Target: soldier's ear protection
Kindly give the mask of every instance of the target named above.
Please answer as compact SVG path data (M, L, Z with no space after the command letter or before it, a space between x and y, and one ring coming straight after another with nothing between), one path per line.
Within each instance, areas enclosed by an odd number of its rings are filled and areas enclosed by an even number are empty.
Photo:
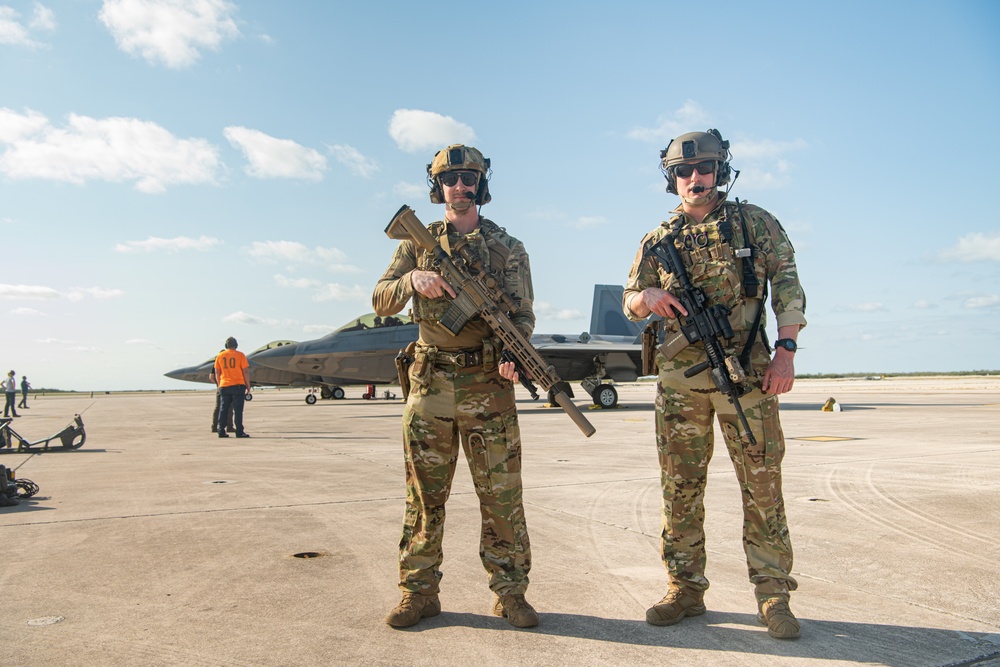
M729 150L731 142L723 139L721 133L716 129L712 128L706 132L719 141L724 160L717 160L715 187L723 186L729 182L731 175L731 168L730 164L731 154ZM675 140L671 140L667 147L660 151L661 170L667 181L666 191L671 194L677 194L676 179L673 166L669 167L663 166L671 146ZM698 144L694 139L683 141L681 145L681 159L686 161L698 158Z
M485 172L481 173L477 189L475 203L480 206L492 200L488 187L488 179L491 167L491 162L489 158L483 157ZM445 203L439 180L432 173L433 162L426 165L427 181L430 191L430 201L435 204ZM448 155L447 166L467 167L465 147L455 147L447 149ZM439 151L434 155L434 161L443 152Z

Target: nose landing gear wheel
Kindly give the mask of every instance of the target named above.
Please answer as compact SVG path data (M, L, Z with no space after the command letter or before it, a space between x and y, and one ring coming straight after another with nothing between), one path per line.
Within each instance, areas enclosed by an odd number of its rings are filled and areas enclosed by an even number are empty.
M316 403L317 401L316 395L312 393L310 393L306 395L305 401L308 405L312 405Z
M616 407L618 400L618 393L614 386L609 384L600 384L594 391L592 395L593 399L595 405L599 405L602 409L608 409Z

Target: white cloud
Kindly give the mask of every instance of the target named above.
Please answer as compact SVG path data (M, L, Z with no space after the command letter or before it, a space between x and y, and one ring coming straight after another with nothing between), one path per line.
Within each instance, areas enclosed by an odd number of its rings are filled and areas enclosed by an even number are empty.
M282 287L287 287L297 289L306 289L319 287L323 284L318 280L306 278L294 279L286 277L280 274L276 274L274 277L276 284Z
M534 302L533 310L537 318L549 320L574 320L584 317L580 311L573 309L560 309L546 302Z
M50 128L48 119L40 113L27 109L24 114L20 114L13 110L5 107L0 107L0 143L14 143L22 139L45 131Z
M230 323L234 323L254 325L265 325L274 326L280 324L279 320L271 318L263 318L251 315L242 311L238 311L222 318L221 322Z
M121 297L126 293L119 289L108 289L96 287L74 287L64 293L49 287L24 285L0 285L0 299L4 298L15 300L43 300L66 299L72 301L79 301L87 297L103 300ZM23 314L30 314L31 309L21 309Z
M285 241L276 241L255 242L242 250L250 256L265 263L284 263L290 266L297 265L311 265L322 266L331 272L342 272L355 273L361 270L357 267L348 263L348 255L336 248L318 246L312 249L299 242Z
M239 37L240 33L234 17L236 6L225 0L105 0L99 15L101 21L110 32L121 50L133 56L141 57L151 64L161 63L170 68L178 69L190 66L200 58L202 49L218 50L224 39Z
M601 226L607 223L607 219L600 216L582 216L568 223L573 227L579 229L588 229Z
M79 301L88 296L92 297L99 300L105 300L122 297L125 293L122 289L107 289L96 287L82 288L76 287L67 292L66 298L72 301Z
M944 250L941 254L942 260L962 262L989 261L1000 262L1000 231L985 233L970 233L960 238L955 246Z
M30 37L27 30L18 20L20 15L16 10L11 7L5 6L0 6L0 44L20 46L34 46L38 45Z
M53 11L38 2L35 2L30 27L39 30L52 31L56 29L56 23Z
M214 183L220 166L215 148L203 139L179 139L157 124L132 118L112 118L98 119L70 114L65 128L55 128L42 116L29 110L23 115L3 107L0 114L0 142L10 145L0 156L0 172L14 179L40 178L81 184L89 180L100 180L112 182L135 181L136 190L148 193L163 192L168 184Z
M56 344L67 345L75 343L75 341L59 339L55 338L47 338L43 339L37 339L36 342L43 344Z
M349 287L337 284L325 284L313 297L313 301L368 301L371 296L371 290L357 285Z
M929 309L936 308L936 305L924 299L920 299L913 303L913 307L919 309Z
M326 334L334 331L340 327L329 325L304 325L302 329L304 333L317 334L325 335Z
M975 309L982 308L988 308L1000 305L1000 296L996 295L991 295L989 296L973 297L965 300L963 304L965 308Z
M432 112L412 109L399 109L394 112L389 123L389 134L401 150L411 153L437 148L439 149L455 143L470 144L475 142L476 134L469 125L462 123L451 117Z
M50 287L26 285L20 285L0 284L0 299L39 300L58 299L64 297L58 291Z
M24 307L20 307L9 310L9 314L17 316L28 316L30 317L41 316L43 317L47 315L43 312L32 308Z
M150 237L144 241L132 241L116 244L114 248L115 252L127 253L144 252L148 253L160 251L173 252L184 250L194 250L204 252L221 243L220 239L202 236L197 239L185 237L178 237L170 239L154 237Z
M345 166L351 171L365 178L369 178L379 170L380 166L377 161L366 157L354 148L348 145L330 145L328 148L337 161Z
M802 138L790 141L760 140L732 140L731 150L734 155L742 159L754 160L778 158L786 153L806 149L808 145Z
M5 5L0 5L0 45L21 46L31 48L38 48L44 46L32 37L31 30L51 31L55 29L54 15L51 10L36 2L32 18L27 28L20 20L20 13L13 8Z
M392 188L394 196L398 198L415 198L429 195L429 187L424 183L419 184L403 182L398 182Z
M851 304L846 307L852 311L865 313L880 312L889 310L884 304L877 302L867 302L869 303Z
M250 164L245 169L246 173L257 178L295 178L316 181L322 180L323 174L327 167L327 159L317 151L303 146L291 140L275 138L257 130L235 126L224 128L225 136L233 146L243 152Z
M658 117L656 126L649 128L635 127L626 134L629 138L666 145L669 141L681 134L693 131L699 131L709 125L708 116L698 103L692 100L688 100L672 115Z
M154 347L158 347L158 344L154 341L146 339L128 339L123 342L127 345L142 345Z

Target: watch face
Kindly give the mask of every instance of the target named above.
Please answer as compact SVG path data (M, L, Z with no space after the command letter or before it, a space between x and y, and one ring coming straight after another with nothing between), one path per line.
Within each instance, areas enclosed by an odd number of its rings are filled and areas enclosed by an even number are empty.
M796 351L797 347L796 342L792 340L788 339L783 339L777 343L786 349L792 352Z

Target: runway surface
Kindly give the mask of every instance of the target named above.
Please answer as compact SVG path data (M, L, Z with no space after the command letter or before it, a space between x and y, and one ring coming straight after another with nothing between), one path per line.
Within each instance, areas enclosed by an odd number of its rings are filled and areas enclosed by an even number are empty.
M441 615L402 632L386 626L382 618L397 603L396 562L404 502L399 400L361 400L362 388L348 388L348 399L305 405L303 390L258 390L247 409L248 440L220 439L209 431L214 395L205 391L32 397L13 427L32 441L56 433L82 411L88 437L82 449L29 453L0 450L0 462L40 485L40 494L17 507L0 509L0 666L71 665L787 665L1000 666L1000 377L799 380L782 402L782 424L787 440L784 487L799 586L791 604L803 627L800 640L774 641L758 623L741 544L741 507L734 474L719 433L706 500L710 587L706 614L667 628L646 625L643 614L666 590L666 574L659 561L660 483L653 434L653 383L620 384L620 409L585 411L598 433L586 440L561 410L543 407L520 393L525 507L534 560L528 597L541 615L539 627L518 631L490 613L491 596L478 555L479 510L464 457L460 461L448 508ZM819 410L829 396L841 403L842 413Z

